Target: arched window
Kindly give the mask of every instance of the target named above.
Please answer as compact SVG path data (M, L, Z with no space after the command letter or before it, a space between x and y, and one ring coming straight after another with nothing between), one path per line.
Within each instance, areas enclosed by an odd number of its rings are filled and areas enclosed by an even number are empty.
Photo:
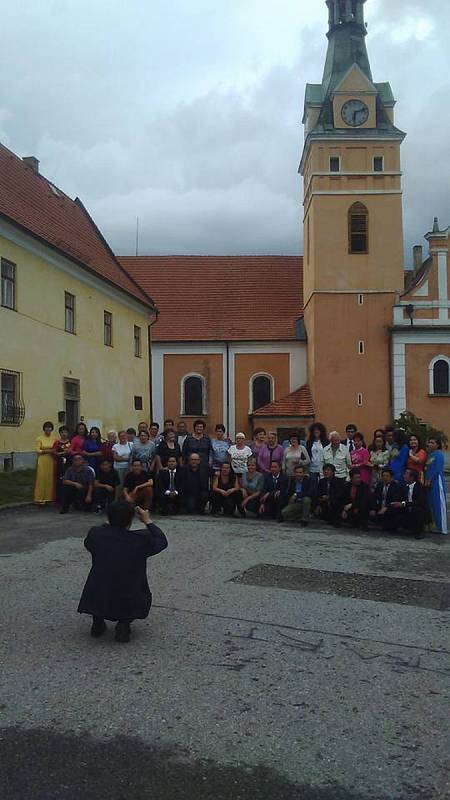
M191 374L186 376L182 379L181 386L181 415L192 416L201 416L206 414L205 381L202 375Z
M450 371L449 360L442 358L440 358L434 362L433 369L433 394L438 395L446 395L450 394Z
M252 377L250 381L250 407L253 412L272 402L274 397L273 384L273 380L272 376L265 374L259 374Z
M368 253L369 235L369 216L368 209L362 203L355 203L350 208L348 214L348 233L349 241L348 245L350 254L361 254Z

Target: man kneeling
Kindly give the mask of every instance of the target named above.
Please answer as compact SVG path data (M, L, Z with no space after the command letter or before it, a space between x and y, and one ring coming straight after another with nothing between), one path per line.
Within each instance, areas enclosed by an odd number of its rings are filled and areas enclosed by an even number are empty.
M152 522L148 511L137 508L136 513L140 521L146 525L146 530L130 531L135 510L128 501L112 502L107 511L109 524L91 528L83 544L92 556L92 566L79 603L78 612L93 615L91 634L96 639L106 631L105 619L117 622L115 634L116 641L128 643L130 635L130 624L134 619L147 619L151 606L152 598L147 579L146 564L147 558L156 555L169 545L163 532Z
M299 522L305 528L308 524L312 501L311 496L312 489L309 476L305 475L305 471L303 466L297 466L294 471L294 477L289 480L288 492L289 504L282 509L282 516L285 521Z

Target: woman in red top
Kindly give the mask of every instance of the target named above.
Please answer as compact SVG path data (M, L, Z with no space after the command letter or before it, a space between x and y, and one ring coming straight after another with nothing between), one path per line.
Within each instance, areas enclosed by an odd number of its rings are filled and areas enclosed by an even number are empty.
M363 435L358 432L354 436L354 448L350 454L352 464L354 468L358 468L360 473L362 482L369 486L371 485L372 477L372 467L370 463L370 455L369 451L366 447Z
M88 429L84 422L79 422L76 428L75 434L71 440L71 454L74 455L75 453L80 454L85 450L85 440L88 435Z
M423 482L424 471L427 461L427 453L421 446L419 439L413 434L409 439L409 456L407 462L407 469L416 470L419 474L421 482Z

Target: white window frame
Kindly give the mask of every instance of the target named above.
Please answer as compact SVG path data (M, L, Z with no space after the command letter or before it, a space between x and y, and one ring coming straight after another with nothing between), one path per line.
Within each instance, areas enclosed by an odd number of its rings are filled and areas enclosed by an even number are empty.
M358 345L358 355L365 355L365 341L363 340L359 340Z
M17 265L8 259L2 258L0 259L1 265L1 296L0 301L2 307L11 310L16 310L16 295ZM10 268L12 275L4 278L4 270Z
M363 393L358 393L357 396L357 403L358 407L362 407L364 404L364 398Z
M207 416L207 407L206 386L206 382L204 376L200 374L191 372L183 376L180 383L180 416L193 416L191 415L187 415L185 409L185 385L186 381L190 378L196 378L200 379L202 386L202 413L198 416Z
M360 293L359 295L358 293L358 304L359 306L363 306L364 304L364 294Z
M438 355L432 359L429 365L429 394L435 397L446 397L446 395L435 394L434 389L434 368L436 363L441 360L446 362L449 367L450 372L450 357L443 355Z
M269 379L270 383L270 393L271 397L269 402L271 403L274 402L275 396L275 382L274 378L271 374L264 372L259 372L252 375L249 380L249 414L254 413L253 402L253 386L254 380L260 377L264 377Z
M385 170L385 159L383 155L374 155L372 164L373 168L373 172L378 175L379 174L383 174ZM380 170L375 170L375 159L379 159L377 158L381 158L382 164L382 169Z

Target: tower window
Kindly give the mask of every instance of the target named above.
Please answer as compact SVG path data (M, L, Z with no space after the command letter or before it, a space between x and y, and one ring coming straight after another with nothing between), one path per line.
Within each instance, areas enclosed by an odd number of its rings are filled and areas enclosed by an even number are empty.
M348 216L349 254L363 254L368 253L368 238L369 216L367 208L362 203L356 203L349 209Z
M374 172L383 172L384 170L384 160L383 156L375 156L373 160L373 168Z
M142 396L134 396L134 409L140 411L144 410L143 409L143 400Z
M450 369L449 364L445 359L441 359L436 361L433 368L433 393L436 395L446 395L450 394Z
M340 157L336 156L332 156L329 161L330 165L330 172L335 173L339 173L340 171Z
M360 306L364 305L364 294L359 294L358 297L358 305L360 305Z
M359 355L364 355L365 353L365 344L364 340L360 340L358 344L358 351Z
M363 395L362 393L358 393L357 396L357 405L361 407L362 405L363 407Z

